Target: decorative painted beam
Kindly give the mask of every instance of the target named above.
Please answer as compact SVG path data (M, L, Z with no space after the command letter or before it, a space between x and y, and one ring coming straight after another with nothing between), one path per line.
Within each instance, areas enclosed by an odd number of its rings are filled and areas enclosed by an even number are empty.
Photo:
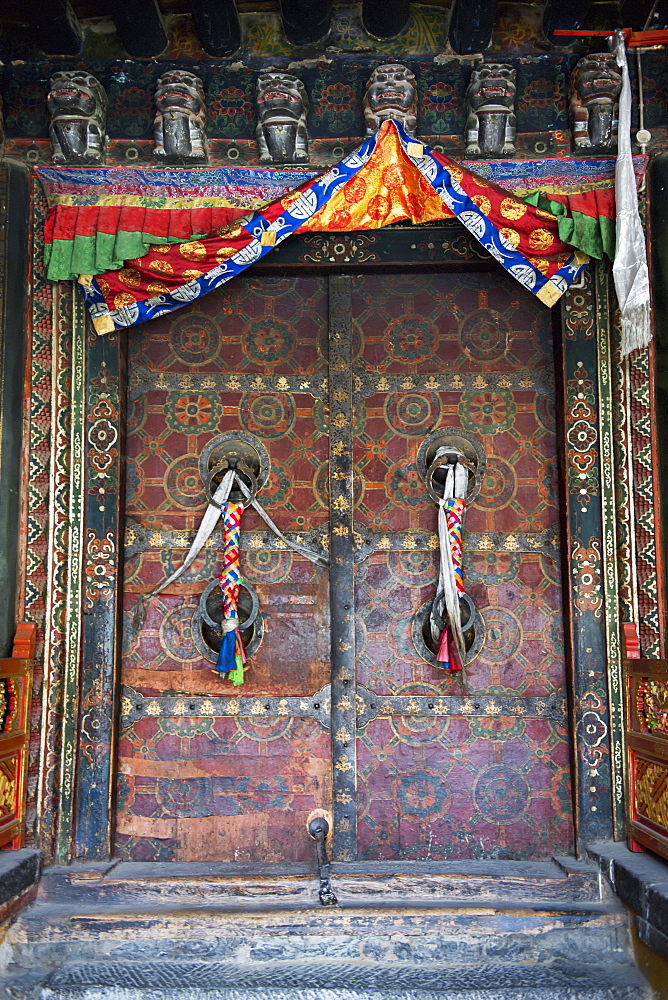
M53 0L53 2L38 5L37 23L40 46L47 55L77 55L81 52L83 41L83 31L69 0Z
M409 0L363 0L362 11L362 19L365 30L372 36L383 39L394 37L402 32L408 23L410 8Z
M129 686L122 687L120 729L128 729L141 719L156 718L289 718L313 718L326 729L331 729L330 707L331 687L327 685L312 695L287 697L273 696L251 697L146 696ZM485 718L530 718L553 719L563 724L567 716L567 701L558 694L549 697L479 696L452 696L414 695L386 696L375 694L358 685L356 689L356 726L359 731L378 717Z
M607 416L610 406L610 373L607 319L608 308L604 272L598 268L585 274L582 288L567 291L562 306L563 325L561 383L557 397L565 459L565 512L564 539L568 570L564 595L567 663L571 672L571 718L576 810L576 843L579 856L590 843L623 835L623 762L620 757L618 691L610 694L612 677L617 678L619 652L616 631L617 594L612 594L610 555L615 552L614 523L610 522L610 481L604 465L612 466ZM607 417L601 425L602 405Z
M131 56L143 58L158 56L167 47L168 39L157 0L135 0L130 4L122 0L112 0L111 9L118 36L125 49Z
M591 0L548 0L543 15L543 31L548 40L557 44L568 44L573 40L565 37L552 35L555 29L566 30L577 30L581 28L591 5Z
M303 45L318 42L325 38L329 31L331 11L331 0L278 0L285 33L287 38L292 44Z
M78 604L73 603L70 620L71 633L79 639L80 647L72 651L68 664L74 696L67 690L64 697L78 699L79 717L64 730L63 773L66 779L71 770L77 793L62 811L69 820L69 828L61 821L59 855L82 861L101 861L111 856L112 802L115 777L113 751L116 735L115 695L118 689L120 660L117 625L120 615L122 560L120 521L122 502L122 468L125 390L123 344L118 336L108 342L90 337L77 297L72 324L73 362L78 379L73 384L72 424L73 458L79 456L80 473L73 478L71 508L85 526L73 533L71 548L80 560L74 568L79 577ZM65 831L70 837L69 845L65 840Z
M449 30L449 41L455 52L465 55L481 52L489 46L491 38L498 0L454 0Z
M517 368L507 373L488 373L485 377L489 391L506 390L520 391L527 388L550 397L554 390L554 374L549 366L535 369ZM417 375L410 378L410 391L425 392L437 390L452 393L470 392L479 388L479 374L454 372ZM176 391L182 386L180 373L155 371L138 364L134 367L129 399L134 400L156 388ZM282 375L262 374L262 390L272 392L306 392L315 399L327 399L327 387L313 379L304 379L303 373ZM380 391L400 392L407 389L407 377L402 373L387 373L363 372L356 380L354 391L355 401L359 402ZM243 373L232 376L226 373L214 373L208 377L212 389L223 392L233 387L233 391L252 392L257 390L258 376L254 373Z
M232 54L239 47L241 40L241 28L235 0L191 0L191 7L194 24L202 48L211 56L221 57Z

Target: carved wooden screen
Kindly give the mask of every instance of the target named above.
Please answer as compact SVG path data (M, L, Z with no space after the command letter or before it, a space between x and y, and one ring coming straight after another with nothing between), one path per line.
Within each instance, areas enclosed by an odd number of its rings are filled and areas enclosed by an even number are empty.
M35 640L32 632L32 654L29 659L24 655L29 650L13 650L21 655L0 659L0 848L8 845L16 850L24 845L26 801L27 763L29 732L29 715ZM35 631L36 627L30 623L29 628ZM27 630L25 625L20 625L19 629Z
M333 810L335 859L539 857L572 849L572 835L561 611L551 314L498 270L475 273L421 273L275 277L256 275L240 279L188 309L130 332L123 729L120 742L117 853L132 859L255 861L313 860L304 819L314 806ZM144 629L137 631L130 616L135 601L177 566L205 507L197 460L216 434L234 429L256 436L269 452L272 476L258 497L283 531L331 551L329 574L283 548L250 511L243 518L243 571L260 596L265 637L250 659L246 686L235 690L213 673L192 642L191 625L199 594L220 570L219 550L212 546L180 582L150 602ZM444 676L421 641L416 619L434 595L436 568L436 506L428 498L416 464L423 439L442 426L462 430L486 455L486 474L467 520L465 580L477 609L477 639L465 678Z
M626 660L627 720L627 737L629 760L629 843L632 849L647 848L668 859L668 660L635 658Z

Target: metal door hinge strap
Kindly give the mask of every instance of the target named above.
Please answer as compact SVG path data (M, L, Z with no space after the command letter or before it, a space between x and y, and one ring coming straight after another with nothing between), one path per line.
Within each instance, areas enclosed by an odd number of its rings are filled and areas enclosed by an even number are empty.
M329 281L329 391L330 415L329 480L331 503L330 526L330 546L331 697L333 816L333 856L335 861L353 861L357 855L357 779L355 693L356 688L355 659L354 544L352 357L352 283L349 275L335 275Z

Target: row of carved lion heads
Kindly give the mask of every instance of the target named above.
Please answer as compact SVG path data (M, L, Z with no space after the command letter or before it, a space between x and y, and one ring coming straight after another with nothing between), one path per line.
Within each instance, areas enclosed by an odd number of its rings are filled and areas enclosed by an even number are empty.
M52 76L48 102L54 163L62 164L96 164L104 162L107 99L104 89L95 77L84 71L61 71ZM207 163L206 108L202 82L198 76L183 70L170 70L159 77L155 94L154 155L158 163L186 165ZM301 163L309 161L307 125L308 99L303 82L290 73L268 70L258 76L256 97L258 117L256 136L261 163ZM617 137L618 101L622 80L612 55L601 53L583 57L576 66L569 86L569 109L575 148L604 152L614 148ZM466 154L483 156L506 155L515 153L515 69L505 64L489 63L473 70L466 96ZM409 134L416 135L418 94L415 75L401 63L377 66L367 83L363 103L367 134L373 134L382 122L390 118L400 121Z

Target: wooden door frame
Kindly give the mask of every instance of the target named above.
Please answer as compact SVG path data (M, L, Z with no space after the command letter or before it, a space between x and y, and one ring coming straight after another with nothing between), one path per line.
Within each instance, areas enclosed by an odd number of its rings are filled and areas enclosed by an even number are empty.
M78 291L63 283L53 287L51 310L52 436L50 450L53 502L48 535L49 557L46 575L45 669L38 800L39 839L47 857L62 862L107 860L113 844L115 750L119 704L121 537L124 476L125 337L122 332L100 337L91 332ZM562 546L567 669L571 717L574 817L578 852L593 841L623 836L624 772L617 555L617 498L614 471L615 434L607 272L597 265L587 272L581 286L565 294L562 309L553 308L558 410L558 448L562 478ZM370 233L318 234L287 241L256 273L321 269L334 272L415 268L430 271L494 270L496 263L455 221L438 227L407 227ZM36 304L52 290L42 278L36 282ZM589 474L584 488L579 477L584 453Z

